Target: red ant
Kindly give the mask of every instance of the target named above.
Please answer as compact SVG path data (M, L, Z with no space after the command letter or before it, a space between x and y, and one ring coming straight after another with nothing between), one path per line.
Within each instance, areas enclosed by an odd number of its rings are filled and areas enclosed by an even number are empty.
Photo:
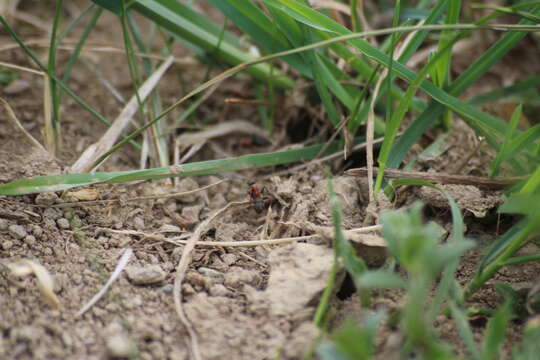
M251 199L251 203L257 213L259 213L263 211L265 207L265 203L263 199L263 196L264 188L260 189L259 188L256 184L256 180L249 180L247 184L248 184L249 188L248 194L249 194Z

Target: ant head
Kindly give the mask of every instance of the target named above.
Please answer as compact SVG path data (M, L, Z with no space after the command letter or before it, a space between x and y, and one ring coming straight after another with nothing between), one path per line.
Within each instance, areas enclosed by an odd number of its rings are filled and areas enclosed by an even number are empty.
M254 185L256 182L254 179L249 179L251 180L248 180L247 184L250 186Z

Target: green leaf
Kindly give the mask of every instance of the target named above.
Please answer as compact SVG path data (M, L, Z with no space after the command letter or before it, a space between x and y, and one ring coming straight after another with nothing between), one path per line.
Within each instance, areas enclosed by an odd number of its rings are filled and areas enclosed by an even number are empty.
M331 342L324 342L317 348L317 353L323 360L336 360L340 359L349 360L370 360L375 353L376 348L375 339L376 331L384 317L384 312L376 312L378 313L367 314L364 320L360 326L356 324L351 320L347 320L342 326L331 334Z
M363 288L397 288L406 289L407 285L405 281L397 274L390 272L382 270L376 271L368 271L363 273L356 279L355 283Z
M334 243L336 256L342 263L353 279L358 279L361 274L367 271L367 266L361 258L357 256L354 248L350 242L344 238L342 227L342 221L341 206L339 198L335 194L331 177L328 180L328 188L329 200L332 211L332 219L334 230ZM370 301L369 294L358 288L360 298L363 306L369 306Z
M449 306L451 313L460 335L467 349L471 355L473 360L480 360L481 358L480 351L474 339L473 333L470 326L467 316L463 310L453 301L449 301Z
M503 159L509 157L508 152L509 145L512 140L513 136L518 124L521 117L522 111L522 105L518 105L515 109L513 113L507 130L505 134L503 143L500 149L495 158L490 166L489 171L489 177L494 177L498 174L499 167Z
M482 347L482 359L486 360L497 359L499 358L500 351L510 320L510 306L508 302L505 302L495 313L488 323Z

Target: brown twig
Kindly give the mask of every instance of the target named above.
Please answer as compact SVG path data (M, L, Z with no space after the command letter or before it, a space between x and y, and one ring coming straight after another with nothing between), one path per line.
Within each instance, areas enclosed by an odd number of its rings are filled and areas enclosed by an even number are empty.
M189 334L191 342L191 350L193 355L193 359L198 360L202 359L198 343L197 335L191 323L183 309L182 302L182 285L187 269L192 257L192 253L201 236L207 229L210 223L219 215L232 206L238 205L240 203L231 202L224 207L216 211L205 220L198 225L187 242L183 250L180 260L176 269L176 276L174 282L174 293L173 293L175 309L181 321L184 325Z
M390 169L385 169L384 174L385 178L398 179L408 178L413 179L418 179L445 184L471 185L493 189L503 189L516 184L520 181L526 179L523 177L497 178L490 178L474 176L460 175L456 175L441 173L432 173L409 171L405 171ZM351 176L367 176L367 168L357 168L345 171L344 175ZM378 174L378 169L374 167L374 175Z

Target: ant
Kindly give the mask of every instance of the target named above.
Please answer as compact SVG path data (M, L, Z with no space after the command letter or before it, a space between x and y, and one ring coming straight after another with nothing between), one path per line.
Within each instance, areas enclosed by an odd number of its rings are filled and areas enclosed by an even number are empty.
M251 199L251 203L257 213L259 213L263 211L265 207L265 203L263 199L263 193L265 189L264 188L260 189L259 188L256 184L256 180L249 180L247 184L248 184L249 188L248 194L249 194Z

